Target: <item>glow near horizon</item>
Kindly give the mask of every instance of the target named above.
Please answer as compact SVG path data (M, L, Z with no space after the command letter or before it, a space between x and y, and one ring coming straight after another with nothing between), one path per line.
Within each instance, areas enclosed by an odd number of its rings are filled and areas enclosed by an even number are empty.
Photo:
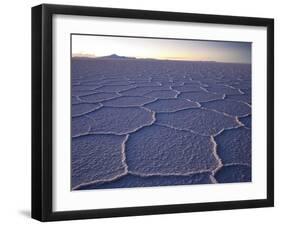
M82 56L99 57L114 54L122 56L141 58L151 58L160 59L179 60L210 61L240 63L251 63L251 43L245 42L235 42L213 41L180 40L162 39L136 38L104 36L82 35L72 35L72 56Z

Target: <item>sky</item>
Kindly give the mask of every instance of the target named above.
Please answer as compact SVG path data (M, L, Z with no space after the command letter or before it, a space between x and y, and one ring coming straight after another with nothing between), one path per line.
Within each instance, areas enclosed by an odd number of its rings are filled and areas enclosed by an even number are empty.
M77 35L72 35L72 56L100 57L115 54L122 56L141 58L153 58L157 59L180 60L203 61L231 62L232 63L251 63L251 43L247 42L233 42L201 40L186 40L139 38L132 38L116 36Z

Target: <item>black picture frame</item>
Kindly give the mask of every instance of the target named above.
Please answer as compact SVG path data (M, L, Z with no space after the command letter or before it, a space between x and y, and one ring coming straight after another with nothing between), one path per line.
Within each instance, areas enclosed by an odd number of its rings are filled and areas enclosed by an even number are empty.
M156 214L220 210L266 207L274 206L274 19L230 16L196 14L169 12L136 10L126 9L73 6L43 4L32 8L32 218L42 221L49 221L114 217ZM267 28L267 173L267 198L263 199L240 201L211 202L207 203L183 204L176 204L156 206L84 210L79 210L56 212L52 210L53 195L52 190L52 125L53 121L52 114L53 106L52 81L52 18L54 14L93 16L103 17L140 19L205 23L236 25L261 26Z

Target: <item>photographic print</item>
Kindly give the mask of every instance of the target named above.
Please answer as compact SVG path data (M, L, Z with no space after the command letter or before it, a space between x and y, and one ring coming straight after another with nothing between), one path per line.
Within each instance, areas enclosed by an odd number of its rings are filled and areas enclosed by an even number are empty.
M248 17L126 9L43 4L32 7L32 201L31 209L32 218L42 221L49 221L131 216L267 207L274 207L274 18Z
M135 37L82 34L71 34L71 127L72 131L71 158L71 190L103 189L205 184L251 182L251 83L252 79L251 68L251 42L242 42Z

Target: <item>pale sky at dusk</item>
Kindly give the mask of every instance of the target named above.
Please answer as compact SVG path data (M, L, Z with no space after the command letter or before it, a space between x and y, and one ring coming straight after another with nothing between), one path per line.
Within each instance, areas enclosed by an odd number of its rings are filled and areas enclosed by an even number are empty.
M207 61L229 62L238 63L251 63L251 43L243 42L232 42L210 41L180 40L157 39L141 38L114 37L106 36L79 35L72 35L72 55L75 56L80 55L101 57L99 56L105 56L115 54L122 56L141 58L154 58L159 59L182 60Z

